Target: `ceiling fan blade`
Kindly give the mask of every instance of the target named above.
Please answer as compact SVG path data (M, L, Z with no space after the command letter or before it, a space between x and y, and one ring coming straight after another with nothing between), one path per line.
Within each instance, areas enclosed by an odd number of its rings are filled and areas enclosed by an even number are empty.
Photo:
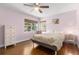
M49 6L38 6L41 8L49 8Z
M35 7L34 5L24 4L24 6Z
M37 10L41 13L43 13L41 9Z
M35 3L35 5L39 6L41 4L39 3Z

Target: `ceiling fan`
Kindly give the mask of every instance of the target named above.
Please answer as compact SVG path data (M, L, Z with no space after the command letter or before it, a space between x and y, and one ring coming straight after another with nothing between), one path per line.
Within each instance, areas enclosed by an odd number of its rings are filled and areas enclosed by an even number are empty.
M44 4L44 6L39 3L34 3L32 4L24 4L24 6L34 7L34 9L40 11L38 12L43 13L42 8L49 8L49 6L45 6Z

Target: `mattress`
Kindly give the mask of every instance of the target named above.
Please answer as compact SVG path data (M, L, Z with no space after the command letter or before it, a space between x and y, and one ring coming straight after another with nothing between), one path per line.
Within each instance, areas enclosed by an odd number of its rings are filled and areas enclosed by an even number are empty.
M42 34L35 34L34 36L34 40L36 40L42 42L49 44L51 44L53 41L54 43L54 41L53 37L48 35Z
M55 34L36 34L33 36L33 40L34 40L48 44L53 46L54 44L58 49L59 51L60 47L61 49L62 43L64 40L64 36L62 34L56 33L57 34L53 33Z

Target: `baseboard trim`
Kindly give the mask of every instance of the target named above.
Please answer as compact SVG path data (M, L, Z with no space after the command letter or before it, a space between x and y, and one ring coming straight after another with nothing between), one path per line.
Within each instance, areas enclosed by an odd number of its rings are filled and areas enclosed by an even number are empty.
M25 39L23 40L16 41L16 43L20 43L21 42L31 40L29 39L25 40L27 39Z
M15 42L16 44L21 42L31 40L29 39L26 40L25 38L24 40L20 40ZM0 48L4 47L4 45L0 45Z

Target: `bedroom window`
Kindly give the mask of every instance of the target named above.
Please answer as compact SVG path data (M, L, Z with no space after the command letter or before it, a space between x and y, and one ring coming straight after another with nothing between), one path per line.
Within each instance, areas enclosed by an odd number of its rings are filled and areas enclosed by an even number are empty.
M32 20L25 19L24 22L24 32L29 31L35 31L37 27L36 24L37 26L37 22Z
M40 29L42 32L46 32L46 21L41 21L40 24Z

